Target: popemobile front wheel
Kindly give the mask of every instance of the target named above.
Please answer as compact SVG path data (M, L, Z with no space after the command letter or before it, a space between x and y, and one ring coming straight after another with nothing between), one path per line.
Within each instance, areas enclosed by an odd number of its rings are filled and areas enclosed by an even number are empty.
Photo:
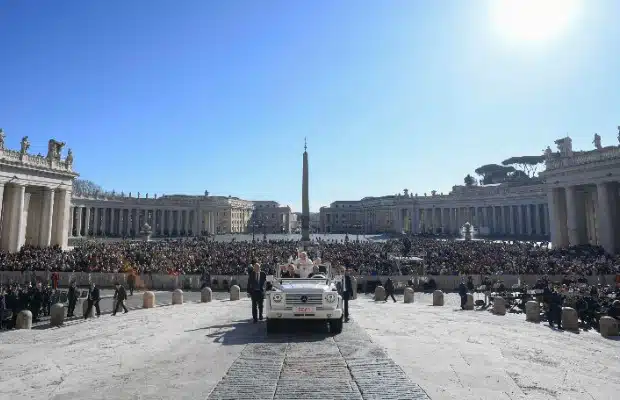
M342 317L338 319L330 319L329 322L330 328L330 332L333 334L339 334L342 332L343 326L343 317Z

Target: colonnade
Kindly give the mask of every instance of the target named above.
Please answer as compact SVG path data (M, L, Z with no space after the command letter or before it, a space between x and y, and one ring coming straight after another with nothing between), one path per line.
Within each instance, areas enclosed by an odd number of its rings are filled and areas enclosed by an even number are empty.
M620 182L603 182L597 184L568 186L552 188L548 193L548 202L551 206L551 236L553 244L559 247L576 246L585 244L600 245L608 252L612 254L620 250Z
M528 204L521 204L510 205L461 207L429 207L399 208L394 219L394 226L397 231L409 231L415 233L433 233L458 234L465 223L469 221L480 234L487 235L542 236L550 235L550 225L548 205L544 203Z
M203 232L207 232L212 234L217 233L217 212L198 209L164 208L129 208L107 207L75 206L70 210L69 231L73 237L94 236L124 236L139 235L145 223L151 226L152 236L185 236L189 235L196 236Z
M63 248L67 248L67 229L71 196L71 191L60 187L53 188L29 185L21 182L10 182L8 183L0 183L0 204L2 218L1 222L0 249L10 252L16 252L25 244L44 247L52 245L57 245Z

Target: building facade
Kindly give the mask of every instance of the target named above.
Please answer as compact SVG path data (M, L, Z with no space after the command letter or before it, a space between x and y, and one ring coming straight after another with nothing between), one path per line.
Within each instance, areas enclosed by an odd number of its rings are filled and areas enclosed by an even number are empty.
M545 153L545 170L536 179L481 186L454 186L449 194L412 195L406 192L389 196L364 198L358 201L337 201L320 209L320 231L336 233L368 233L397 232L458 234L466 221L472 223L479 235L505 236L527 238L538 240L548 239L557 247L575 246L585 244L599 245L612 254L620 252L620 146L602 147L600 135L594 135L594 150L573 152L571 138L567 137L556 140L557 151L553 152L549 146ZM618 127L618 141L620 144L620 127Z
M252 231L266 233L290 233L294 231L298 219L289 206L282 206L278 203L274 201L253 201L254 207L253 214L248 226L248 231Z
M573 152L572 147L572 140L568 137L556 140L558 151L554 153L548 147L546 153L546 170L540 175L545 179L547 186L547 200L550 207L551 229L550 233L552 242L559 247L575 246L585 244L597 244L603 246L608 253L620 253L620 146L602 147L600 135L594 135L594 150ZM618 141L620 144L620 127L618 127Z
M455 186L449 194L414 195L407 193L375 198L371 197L356 201L338 201L320 210L321 231L325 232L340 233L364 233L403 232L417 234L427 233L444 234L459 234L462 226L469 221L480 235L547 237L550 232L545 184L540 184L511 186L503 185L477 186Z
M30 143L27 136L21 139L21 147L19 151L5 148L5 133L0 128L0 198L1 212L0 235L0 249L9 252L17 252L23 245L44 246L56 245L66 249L68 244L68 228L73 179L78 175L72 170L73 156L70 149L64 159L60 158L64 144L51 139L48 144L48 155L39 155L29 154Z
M126 237L139 235L147 224L151 230L153 237L197 236L203 234L247 233L247 225L252 216L253 202L232 197L208 196L171 195L157 198L141 197L139 193L135 196L129 195L83 197L73 196L71 203L69 229L70 237Z

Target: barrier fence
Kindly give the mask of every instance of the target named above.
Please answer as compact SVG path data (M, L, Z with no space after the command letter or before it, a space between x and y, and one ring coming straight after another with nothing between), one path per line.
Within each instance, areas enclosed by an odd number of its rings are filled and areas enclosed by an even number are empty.
M157 290L173 290L178 288L186 290L199 290L202 284L200 275L138 274L136 278L136 287ZM70 281L75 280L78 286L86 286L94 282L101 288L112 288L117 281L127 287L127 273L114 273L59 272L59 286L64 287L69 286ZM409 280L413 281L415 289L419 289L427 279L434 279L438 289L445 291L452 291L457 289L462 279L467 279L467 276L446 275L430 276L414 276L389 276L393 281L397 289L403 289ZM45 271L0 271L0 283L7 284L11 282L24 283L32 281L34 277L43 281L50 282L52 273ZM247 275L211 275L211 289L218 290L226 290L235 283L243 290L247 287ZM542 275L490 275L493 281L501 278L506 288L519 283L533 286ZM616 275L596 275L585 277L589 284L615 285ZM367 283L379 280L384 283L388 276L356 276L358 288L365 291ZM479 286L483 276L479 275L471 275L475 286ZM551 282L561 282L565 275L550 275Z

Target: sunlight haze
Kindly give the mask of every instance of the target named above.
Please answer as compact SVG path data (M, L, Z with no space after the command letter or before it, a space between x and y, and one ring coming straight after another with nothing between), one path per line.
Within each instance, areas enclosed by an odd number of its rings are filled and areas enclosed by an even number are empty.
M584 4L583 0L498 0L489 2L490 12L490 20L499 34L512 41L543 42L553 39L570 29L577 21L581 15Z

